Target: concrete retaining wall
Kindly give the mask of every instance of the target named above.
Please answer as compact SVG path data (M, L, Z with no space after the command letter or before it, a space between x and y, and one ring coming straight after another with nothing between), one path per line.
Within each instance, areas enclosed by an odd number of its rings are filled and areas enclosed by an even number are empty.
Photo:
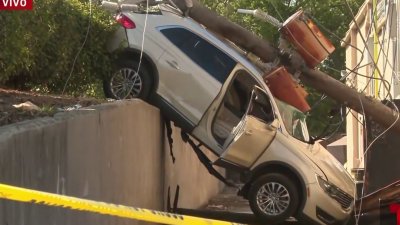
M120 204L161 210L165 209L167 188L171 187L172 199L177 185L181 187L179 203L179 207L196 208L201 206L221 190L222 184L208 174L188 145L181 142L179 129L173 128L174 145L173 151L177 161L173 164L169 154L169 147L164 134L164 124L157 109L139 100L134 100L106 104L76 111L56 114L54 118L44 118L24 122L0 128L0 182L34 189ZM140 222L69 210L0 200L0 224L16 225L71 224L144 224Z

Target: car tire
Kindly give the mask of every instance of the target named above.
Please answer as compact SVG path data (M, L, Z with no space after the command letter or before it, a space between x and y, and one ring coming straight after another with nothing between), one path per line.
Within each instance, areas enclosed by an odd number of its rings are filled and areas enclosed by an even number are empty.
M112 73L103 82L103 87L104 93L107 98L120 99L140 98L146 101L149 96L152 89L153 84L153 80L145 63L141 63L140 68L139 67L139 62L135 60L122 59L116 62Z
M291 179L284 175L276 173L273 173L261 176L252 183L249 192L249 203L253 213L261 219L272 223L284 221L295 214L299 204L299 193L295 184Z

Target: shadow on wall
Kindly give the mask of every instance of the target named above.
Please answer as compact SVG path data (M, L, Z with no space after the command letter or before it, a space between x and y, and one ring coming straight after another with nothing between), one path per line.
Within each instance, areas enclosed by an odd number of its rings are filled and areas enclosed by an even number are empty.
M174 165L169 155L169 147L164 133L164 124L157 109L139 100L131 101L119 101L71 112L59 113L53 118L42 118L2 127L0 127L0 182L44 191L119 204L160 210L164 210L167 190L170 185L174 193L176 185L180 186L179 207L197 208L203 205L224 187L203 168L189 145L183 143L180 138L180 130L173 128L174 145L173 150L176 160ZM23 224L27 223L32 225L57 224L146 224L141 222L57 208L0 200L0 224Z

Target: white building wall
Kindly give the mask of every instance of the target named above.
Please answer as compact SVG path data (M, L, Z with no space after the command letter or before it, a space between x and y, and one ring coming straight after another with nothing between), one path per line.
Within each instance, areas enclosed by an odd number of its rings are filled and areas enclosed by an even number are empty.
M357 24L360 29L353 23L350 24L350 28L345 38L346 43L342 45L346 47L346 67L351 68L359 67L356 72L363 75L370 76L370 78L353 74L349 74L346 84L369 96L375 97L381 100L388 99L388 93L395 99L400 99L400 92L399 61L398 53L400 50L399 41L399 33L400 20L398 12L400 8L399 4L400 0L382 0L379 4L386 7L381 7L382 16L379 17L378 27L379 47L382 47L377 65L380 72L381 76L374 75L381 80L382 77L386 80L387 86L380 80L372 79L375 67L374 62L374 30L370 32L370 26L375 27L371 20L373 19L372 12L372 0L367 0L360 9L356 17ZM363 124L363 114L359 114L351 110L346 119L347 145L347 168L350 173L353 168L363 168L363 153L366 148L365 131ZM347 44L349 43L357 48L357 50Z

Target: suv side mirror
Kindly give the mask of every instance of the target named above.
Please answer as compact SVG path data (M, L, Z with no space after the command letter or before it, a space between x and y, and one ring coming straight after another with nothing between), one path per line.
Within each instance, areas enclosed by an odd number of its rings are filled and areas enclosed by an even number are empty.
M256 86L255 86L252 92L250 101L247 110L246 114L254 116L268 123L271 123L275 119L273 110L268 96L266 92L265 92L260 88Z
M310 140L307 142L312 145L315 144L316 140L314 137L310 136Z

